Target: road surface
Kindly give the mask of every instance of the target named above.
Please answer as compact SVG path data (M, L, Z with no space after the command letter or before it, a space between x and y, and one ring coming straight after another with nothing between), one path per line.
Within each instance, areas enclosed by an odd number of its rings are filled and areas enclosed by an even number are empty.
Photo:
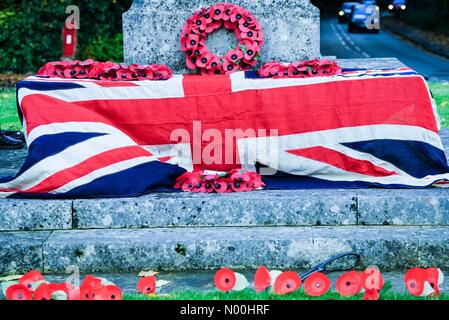
M402 62L420 73L431 78L431 80L444 80L449 81L449 60L432 54L418 48L384 30L380 30L379 34L360 33L352 34L347 33L347 24L338 24L337 18L323 18L321 21L321 52L323 56L336 56L339 58L371 58L396 57Z

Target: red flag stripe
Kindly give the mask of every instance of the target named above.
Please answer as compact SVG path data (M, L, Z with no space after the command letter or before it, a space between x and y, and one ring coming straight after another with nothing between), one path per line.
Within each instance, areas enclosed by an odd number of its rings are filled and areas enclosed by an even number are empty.
M104 152L90 158L72 167L58 172L44 180L37 185L29 189L22 191L28 193L38 193L49 192L58 188L74 180L84 176L91 172L108 166L117 163L139 157L148 156L153 156L150 152L138 146L127 147L119 148Z
M305 149L288 150L285 152L295 155L326 163L337 168L347 171L375 177L382 177L394 175L398 174L395 172L389 171L381 167L375 165L368 161L356 159L334 150L325 147L317 146L318 147L304 148Z

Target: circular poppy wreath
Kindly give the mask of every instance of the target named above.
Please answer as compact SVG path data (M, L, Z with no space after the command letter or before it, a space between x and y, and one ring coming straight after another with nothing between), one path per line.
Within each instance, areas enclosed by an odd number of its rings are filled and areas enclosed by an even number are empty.
M258 20L249 12L239 6L231 4L217 4L206 9L203 8L195 12L193 16L187 19L186 23L182 29L180 42L182 51L186 54L186 64L189 69L200 69L203 74L229 74L239 70L247 70L257 65L260 54L261 48L264 42L262 28ZM230 49L224 57L211 53L205 43L208 35L223 26L229 30L233 30L238 42L237 47Z

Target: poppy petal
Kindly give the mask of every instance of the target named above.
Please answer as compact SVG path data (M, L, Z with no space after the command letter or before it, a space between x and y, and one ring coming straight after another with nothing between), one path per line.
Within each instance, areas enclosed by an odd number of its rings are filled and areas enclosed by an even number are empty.
M260 266L257 270L254 277L254 284L256 292L260 292L265 290L270 287L271 283L271 277L270 273L266 267L262 266Z
M32 270L24 275L19 279L19 283L30 289L32 288L32 283L45 280L42 274L39 272L35 270Z
M42 284L38 286L34 292L34 300L51 300L51 290L48 285L47 283L42 283Z
M272 270L269 272L271 279L271 281L270 286L274 287L275 282L279 275L282 274L282 271L276 270Z
M234 287L231 289L234 291L241 291L245 289L249 286L249 283L245 276L239 273L235 273L236 281Z
M224 292L228 292L232 290L236 284L237 279L235 273L230 269L226 268L222 268L216 272L214 279L214 282L217 289Z

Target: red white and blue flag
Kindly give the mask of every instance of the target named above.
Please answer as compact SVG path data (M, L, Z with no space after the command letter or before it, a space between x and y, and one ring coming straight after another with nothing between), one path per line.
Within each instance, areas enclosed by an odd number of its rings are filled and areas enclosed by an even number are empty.
M29 151L27 159L17 176L0 180L0 196L87 197L140 195L157 187L171 187L175 178L185 170L204 169L223 171L240 167L251 170L268 167L284 182L288 180L295 187L428 187L449 180L449 169L438 132L439 121L435 106L424 79L409 68L386 70L347 70L338 76L301 79L260 79L253 73L240 72L227 76L201 76L177 75L166 81L111 82L105 81L29 77L17 85L18 102L26 134ZM234 135L231 144L225 144L226 131L237 129L247 133L252 130L256 135ZM190 141L180 139L179 132L188 134ZM206 150L212 156L207 159L203 156Z

